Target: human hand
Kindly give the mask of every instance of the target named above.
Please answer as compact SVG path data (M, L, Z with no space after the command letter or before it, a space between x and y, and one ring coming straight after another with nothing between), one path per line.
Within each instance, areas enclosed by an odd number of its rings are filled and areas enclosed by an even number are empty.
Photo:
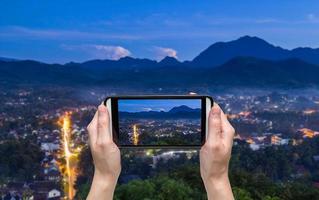
M104 105L100 105L92 120L87 128L89 133L89 143L94 163L94 168L95 168L93 180L90 192L87 199L112 199L116 184L121 170L120 157L120 152L117 146L113 141L109 128L110 124L109 114L106 107Z
M207 191L208 199L212 199L216 200L223 199L223 200L234 199L228 177L228 168L235 131L227 119L225 115L218 105L214 103L209 115L208 124L208 134L207 139L205 143L202 147L200 151L200 168L201 176L203 180L205 187Z

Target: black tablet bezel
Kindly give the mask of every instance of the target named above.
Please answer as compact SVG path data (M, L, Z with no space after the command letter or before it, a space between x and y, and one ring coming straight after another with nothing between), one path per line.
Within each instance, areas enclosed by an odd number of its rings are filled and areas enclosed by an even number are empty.
M181 148L185 147L190 148L199 148L205 143L206 139L206 99L208 98L211 102L211 106L213 106L213 102L212 98L208 96L186 95L148 95L146 96L115 96L109 97L105 99L104 104L106 105L107 100L111 99L112 129L112 134L114 143L121 148ZM130 100L139 99L151 99L149 100L156 99L197 99L201 100L201 144L197 145L198 144L182 145L120 145L119 142L119 127L118 104L118 100L125 100L128 99L132 99Z

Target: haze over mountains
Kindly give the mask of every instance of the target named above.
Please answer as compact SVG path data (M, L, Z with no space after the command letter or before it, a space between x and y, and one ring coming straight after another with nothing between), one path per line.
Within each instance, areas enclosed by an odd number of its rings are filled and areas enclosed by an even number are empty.
M32 61L21 61L4 58L0 59L0 83L3 84L59 85L76 86L95 86L112 85L122 87L159 87L163 88L168 87L206 87L218 85L229 87L245 86L254 87L306 87L319 86L319 49L305 48L298 48L289 50L274 46L261 39L256 37L245 36L236 40L228 42L218 42L210 46L191 61L181 62L171 57L167 57L159 62L152 60L127 57L116 60L92 60L81 63L77 63L71 62L63 65L57 64L49 64Z

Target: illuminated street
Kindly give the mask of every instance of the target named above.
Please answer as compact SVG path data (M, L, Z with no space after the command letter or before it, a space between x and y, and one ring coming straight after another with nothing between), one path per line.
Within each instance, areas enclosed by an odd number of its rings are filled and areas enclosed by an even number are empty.
M71 142L72 122L71 118L72 112L65 112L59 119L59 124L61 127L61 137L62 149L60 157L63 158L65 162L61 162L60 165L60 171L63 177L63 182L64 190L65 194L68 194L64 197L67 199L73 199L75 195L76 190L75 192L74 186L77 175L76 169L78 161L78 153L80 152L72 152L70 148Z

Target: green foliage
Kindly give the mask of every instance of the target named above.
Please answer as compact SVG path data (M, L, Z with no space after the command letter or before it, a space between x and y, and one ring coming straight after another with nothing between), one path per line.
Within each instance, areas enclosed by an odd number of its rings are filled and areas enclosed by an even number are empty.
M115 199L126 200L147 200L151 199L158 200L185 200L192 199L190 197L193 191L190 187L183 182L174 180L167 177L160 177L147 180L136 180L132 181L127 184L120 185L116 190L115 195Z
M262 200L282 200L278 197L273 197L266 195L268 196L263 197Z
M155 199L162 200L185 200L192 199L190 196L192 195L193 191L190 186L186 185L183 181L176 181L176 180L165 177L161 177L154 179L154 183L155 182L158 189L160 189L156 193L157 198Z
M319 189L315 188L316 187L311 187L311 185L305 183L299 182L294 182L287 184L284 188L283 195L282 193L282 198L286 200L303 200L308 199L315 200L319 200Z
M144 200L153 199L153 198L155 191L155 184L150 180L136 180L132 181L127 184L119 186L116 190L115 195L115 199L128 200Z
M234 187L233 190L234 198L237 200L254 200L251 197L250 193L249 192L245 190L240 188Z
M248 192L249 192L252 198L255 199L262 199L264 196L269 195L275 196L280 193L281 189L280 185L276 184L272 180L261 173L257 174L251 174L251 173L240 170L241 171L234 171L230 173L230 180L233 187L242 188L243 188Z
M192 188L193 192L190 196L194 199L207 199L205 188L202 180L200 174L199 165L197 164L189 164L179 167L175 168L173 171L168 174L169 177L174 179L175 180L181 180ZM197 187L192 187L192 186L196 186Z

